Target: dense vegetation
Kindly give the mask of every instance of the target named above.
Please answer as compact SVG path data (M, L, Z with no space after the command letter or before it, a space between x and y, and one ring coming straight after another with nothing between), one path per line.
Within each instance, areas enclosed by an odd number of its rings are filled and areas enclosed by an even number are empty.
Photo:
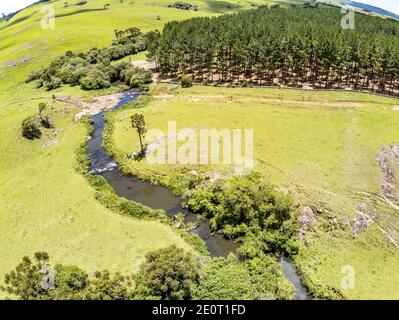
M307 86L333 88L349 88L364 89L394 94L399 94L399 24L394 21L359 14L355 16L356 27L353 31L341 28L342 15L339 10L328 8L313 9L309 8L261 8L257 10L246 11L235 14L209 18L196 18L179 22L171 22L166 24L156 46L151 46L150 54L156 57L161 73L166 77L178 77L184 74L191 74L196 81L215 81L239 84L248 82L260 85L274 85L279 84L300 87Z
M292 287L283 279L276 263L271 258L266 256L262 259L255 259L251 261L239 261L232 255L227 258L218 258L212 259L205 263L200 263L199 259L191 254L173 246L147 253L146 259L136 274L128 275L117 272L113 273L107 270L97 271L91 276L84 270L74 265L51 264L48 252L36 252L33 260L25 256L15 269L5 275L4 284L0 289L16 298L26 300L114 300L151 299L155 300L190 299L289 299L292 293Z
M260 174L253 174L246 177L237 177L229 181L219 180L209 187L205 186L197 188L190 192L188 204L189 208L195 212L202 214L210 219L212 229L221 232L227 237L240 240L243 244L239 250L239 255L243 258L254 258L265 252L283 251L294 255L297 249L296 236L298 226L292 199L288 196L275 190L273 186L263 180Z
M198 6L190 4L190 3L178 1L176 2L167 6L170 8L174 8L184 10L191 10L198 11Z
M75 85L80 85L81 89L86 90L95 90L105 88L109 88L113 82L121 81L132 87L138 87L152 82L152 77L150 72L133 66L127 62L123 62L116 65L111 64L111 62L142 51L146 50L146 35L142 34L138 28L130 28L125 30L115 30L115 34L116 38L111 47L101 49L93 48L85 53L75 53L71 51L53 61L50 66L31 73L26 81L28 82L36 80L36 87L44 87L48 90L56 89L64 84Z
M45 128L48 129L52 128L52 124L49 117L47 113L47 106L44 102L40 102L38 106L38 114L33 116L29 116L22 121L21 132L23 137L30 140L40 139L42 135L42 131L41 128Z
M286 299L291 297L293 289L289 283L278 277L279 272L279 265L266 255L246 261L238 261L233 254L226 258L214 258L200 271L201 281L192 287L192 298L198 300L212 300L216 299L237 300L244 299L255 300Z

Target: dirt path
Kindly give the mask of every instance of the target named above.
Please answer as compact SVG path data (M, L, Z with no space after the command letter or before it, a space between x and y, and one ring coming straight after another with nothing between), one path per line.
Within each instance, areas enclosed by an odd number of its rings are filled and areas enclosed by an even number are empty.
M132 64L134 66L140 68L146 69L152 71L153 76L152 79L154 83L157 82L158 82L159 74L160 73L156 72L155 73L156 67L155 61L139 60L137 61L133 61Z
M76 114L74 118L75 121L79 121L84 115L88 115L92 116L100 112L105 111L111 108L117 104L123 96L122 92L113 94L96 97L93 101L89 102L81 100L76 98L70 97L57 97L56 100L65 103L72 104L80 108L82 110Z

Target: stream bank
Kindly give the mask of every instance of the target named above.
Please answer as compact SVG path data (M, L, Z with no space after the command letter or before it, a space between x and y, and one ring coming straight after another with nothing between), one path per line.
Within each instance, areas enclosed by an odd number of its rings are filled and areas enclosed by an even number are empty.
M94 130L94 135L88 142L88 154L91 164L89 168L90 173L102 176L114 190L117 195L149 207L155 209L163 209L170 218L179 213L184 213L186 223L191 222L195 223L198 227L190 231L200 237L205 243L211 256L218 257L222 256L227 257L229 253L234 252L238 246L234 241L224 238L221 234L212 232L210 226L209 220L200 218L195 214L181 207L183 200L179 197L175 196L170 190L162 186L156 186L147 181L143 181L131 176L127 176L122 174L117 163L111 158L107 154L106 150L102 147L104 127L105 125L104 117L106 110L96 114L92 117ZM295 288L294 298L298 300L309 300L310 296L302 285L294 265L291 260L281 257L279 261L284 276L292 283ZM126 104L135 100L139 97L139 91L126 91L119 101L111 110L117 110Z

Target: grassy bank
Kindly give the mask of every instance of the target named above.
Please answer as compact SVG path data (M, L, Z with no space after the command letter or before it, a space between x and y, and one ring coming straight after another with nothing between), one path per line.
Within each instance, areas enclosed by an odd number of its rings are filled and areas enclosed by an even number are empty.
M90 1L82 7L70 2L68 7L64 7L65 1L54 1L44 4L36 4L19 13L9 21L0 21L0 131L0 198L0 234L1 248L0 279L25 255L31 255L36 251L45 250L57 261L77 264L90 271L104 268L123 271L135 270L148 252L174 243L188 250L192 250L190 246L168 226L155 221L143 221L120 215L106 208L95 199L96 193L83 176L76 172L77 161L75 151L85 141L87 134L85 126L72 121L73 115L79 111L70 105L57 103L54 107L55 126L60 130L56 136L43 136L41 140L27 141L20 136L20 125L24 118L37 112L38 101L51 101L52 94L90 100L96 96L113 92L117 89L106 90L99 92L81 92L78 87L66 87L50 92L35 89L33 85L24 83L30 72L48 64L56 57L63 54L68 50L85 51L93 47L109 46L114 35L114 30L138 27L145 31L159 29L168 21L203 15L214 15L231 10L224 6L219 7L211 2L197 1L201 8L198 12L173 9L168 8L169 1L150 2L142 0L134 1ZM41 8L49 3L55 10L55 29L41 29L40 22L42 17ZM242 1L242 9L252 8L250 3L263 1ZM50 140L58 141L45 149L41 145ZM145 58L142 54L132 57L132 61ZM108 10L102 10L106 2L111 4Z
M254 140L255 170L261 172L281 188L293 194L301 208L306 205L313 207L318 222L305 237L305 244L296 260L310 287L315 291L328 287L339 288L342 277L341 268L346 265L354 265L358 281L355 289L342 290L347 298L397 298L394 289L399 278L393 273L393 261L399 257L399 253L390 243L388 238L375 226L354 238L350 225L356 217L358 205L362 204L375 209L377 214L376 223L393 238L398 239L399 213L380 198L380 188L383 177L375 162L375 157L382 148L391 145L399 140L396 124L399 119L399 113L392 108L398 104L397 100L365 94L342 92L316 92L274 89L252 89L201 87L178 89L174 86L162 85L155 88L153 98L146 107L125 109L113 115L113 134L109 143L126 170L147 179L158 181L176 190L183 190L189 172L206 173L218 172L220 176L232 176L232 168L228 166L168 165L157 165L129 160L128 156L140 149L137 136L130 125L129 116L139 111L144 114L149 129L158 128L167 133L168 121L176 121L178 130L185 128L195 129L250 128L254 130ZM379 265L378 272L367 268L372 263ZM382 288L378 291L374 288L378 285Z

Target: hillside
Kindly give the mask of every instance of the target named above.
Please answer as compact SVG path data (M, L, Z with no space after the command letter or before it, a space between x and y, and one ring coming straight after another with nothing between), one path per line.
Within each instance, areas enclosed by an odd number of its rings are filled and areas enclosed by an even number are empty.
M79 53L90 49L110 46L115 36L114 31L134 27L146 32L157 29L161 31L166 23L197 17L212 17L267 5L281 4L285 6L304 3L304 1L226 0L190 0L199 10L182 10L168 7L174 0L88 0L86 4L78 5L78 1L55 0L48 3L55 8L55 29L41 29L41 3L35 4L19 12L8 21L0 20L0 243L0 279L25 256L40 250L48 251L55 262L78 264L90 272L101 269L127 272L136 271L148 252L173 244L194 253L196 249L169 225L156 220L137 219L119 214L100 203L98 193L77 170L78 164L77 150L87 140L88 132L86 124L75 121L75 115L95 98L105 96L102 100L106 105L120 88L116 86L96 91L83 91L77 86L66 85L51 91L35 87L35 82L25 83L29 74L49 65L55 59L70 50ZM281 190L291 194L300 213L308 206L315 215L317 221L301 241L294 259L310 292L324 294L339 291L347 299L398 299L399 276L395 272L399 255L399 212L397 206L382 187L387 181L386 168L375 160L384 148L389 148L399 141L397 126L399 116L397 99L355 92L252 88L236 88L201 86L183 89L174 84L160 84L151 86L152 97L141 112L146 118L149 128L166 128L168 120L173 119L179 122L179 128L225 128L250 127L255 129L255 170L261 173ZM230 168L214 166L153 166L127 158L139 149L138 141L129 119L138 110L127 108L115 113L113 130L108 137L125 170L147 179L178 189L184 184L187 172L216 173L228 179L232 176ZM29 141L21 137L21 122L27 117L37 113L39 101L48 103L55 127L44 132L39 140ZM341 289L342 266L354 266L357 276L355 289ZM125 62L145 59L145 52L123 58ZM374 220L364 228L361 218L364 214ZM395 184L399 170L395 166L389 183ZM395 164L395 157L386 160ZM326 1L337 6L338 1Z
M25 81L30 72L47 65L55 58L69 50L84 51L90 48L109 46L114 36L114 30L137 27L145 31L162 28L166 22L204 15L210 16L233 11L237 8L235 1L195 1L200 11L186 11L168 8L169 1L165 0L154 2L145 1L93 0L82 6L77 6L73 1L65 8L65 1L50 1L56 12L55 30L43 30L40 25L42 4L35 4L17 14L8 21L0 21L0 130L0 192L1 198L0 239L3 244L0 248L2 259L0 266L0 279L25 255L30 255L39 250L46 250L55 261L80 265L91 272L100 269L127 271L136 270L148 252L171 244L175 244L188 250L194 250L171 228L157 222L137 220L118 215L102 206L95 198L95 192L77 171L76 149L86 140L87 130L83 124L73 122L74 114L80 111L77 106L52 101L52 95L66 98L73 95L75 100L91 101L94 97L117 92L117 88L94 92L80 91L78 87L64 87L51 92L36 89L34 83L26 84ZM23 119L36 113L39 102L46 102L52 107L56 131L47 133L39 140L31 142L21 137L20 128ZM251 9L253 4L265 4L264 0L254 1L241 1L239 9ZM108 10L103 10L106 3L111 4ZM135 59L143 59L143 54L139 54Z

